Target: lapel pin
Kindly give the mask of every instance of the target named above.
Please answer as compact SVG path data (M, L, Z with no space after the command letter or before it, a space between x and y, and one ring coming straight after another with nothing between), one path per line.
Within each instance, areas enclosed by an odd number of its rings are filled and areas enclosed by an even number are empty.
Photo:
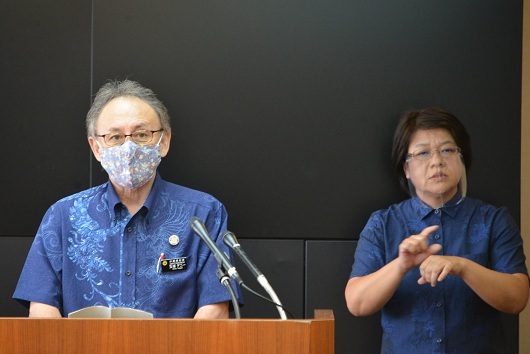
M171 235L169 238L169 244L173 246L176 246L179 242L180 241L178 236L176 235Z

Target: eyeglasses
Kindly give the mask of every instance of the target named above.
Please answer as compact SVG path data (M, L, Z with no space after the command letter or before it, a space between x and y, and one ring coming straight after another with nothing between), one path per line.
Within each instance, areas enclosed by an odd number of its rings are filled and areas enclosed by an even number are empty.
M102 137L107 145L111 147L122 145L125 141L127 137L131 137L131 140L136 143L141 145L150 143L153 138L154 133L160 132L165 129L160 129L158 130L137 130L131 134L111 133L100 135L95 134L98 137Z
M429 159L433 156L435 152L438 152L442 158L446 159L458 154L462 151L459 147L448 147L438 150L425 150L421 149L407 154L406 162L413 158L419 161L425 161Z

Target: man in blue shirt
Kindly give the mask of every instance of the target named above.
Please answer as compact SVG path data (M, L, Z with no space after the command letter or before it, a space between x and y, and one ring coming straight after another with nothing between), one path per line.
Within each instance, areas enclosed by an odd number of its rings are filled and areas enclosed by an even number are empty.
M87 115L87 127L88 141L95 156L109 175L109 182L65 198L52 205L45 215L31 248L13 297L29 305L31 317L60 317L82 308L95 305L136 308L152 313L155 317L228 318L230 294L221 284L216 274L217 262L207 246L190 228L189 221L193 215L203 220L214 241L229 255L229 250L222 244L220 235L227 227L227 214L223 205L210 195L164 181L157 173L158 165L169 149L171 130L167 109L150 90L133 81L127 80L120 82L109 82L99 90ZM240 297L237 285L236 294Z
M466 167L471 165L471 151L468 134L462 124L450 113L440 109L429 108L423 110L406 112L399 121L394 137L393 160L395 171L403 187L410 191L412 198L372 214L358 242L351 274L345 292L348 309L356 316L368 316L382 309L382 326L383 330L382 353L502 353L504 349L504 336L500 312L517 314L527 306L529 292L529 283L521 237L516 224L504 208L497 208L478 200L466 197Z

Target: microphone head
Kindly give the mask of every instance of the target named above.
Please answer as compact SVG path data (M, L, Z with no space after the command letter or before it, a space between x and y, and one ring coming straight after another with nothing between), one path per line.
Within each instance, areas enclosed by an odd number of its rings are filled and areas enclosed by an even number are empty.
M203 224L201 220L198 217L194 216L192 218L191 216L189 223L192 228L197 222L201 224Z
M231 248L232 248L240 246L238 241L235 235L231 232L227 230L222 233L222 239L225 244Z
M195 216L191 217L189 222L190 226L199 236L208 235L208 232L205 225L202 220Z

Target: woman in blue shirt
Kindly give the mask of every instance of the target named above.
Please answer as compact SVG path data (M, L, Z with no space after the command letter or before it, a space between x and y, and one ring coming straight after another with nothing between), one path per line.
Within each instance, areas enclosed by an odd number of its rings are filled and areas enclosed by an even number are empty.
M406 112L401 118L395 131L392 158L393 166L402 186L411 193L411 198L372 214L359 239L351 274L345 292L348 310L356 316L369 316L382 309L383 342L382 353L501 353L504 347L501 312L516 314L525 309L529 295L529 283L521 237L516 224L504 208L498 208L466 196L466 167L471 166L471 151L469 135L459 120L449 112L436 108L427 108L422 110Z

